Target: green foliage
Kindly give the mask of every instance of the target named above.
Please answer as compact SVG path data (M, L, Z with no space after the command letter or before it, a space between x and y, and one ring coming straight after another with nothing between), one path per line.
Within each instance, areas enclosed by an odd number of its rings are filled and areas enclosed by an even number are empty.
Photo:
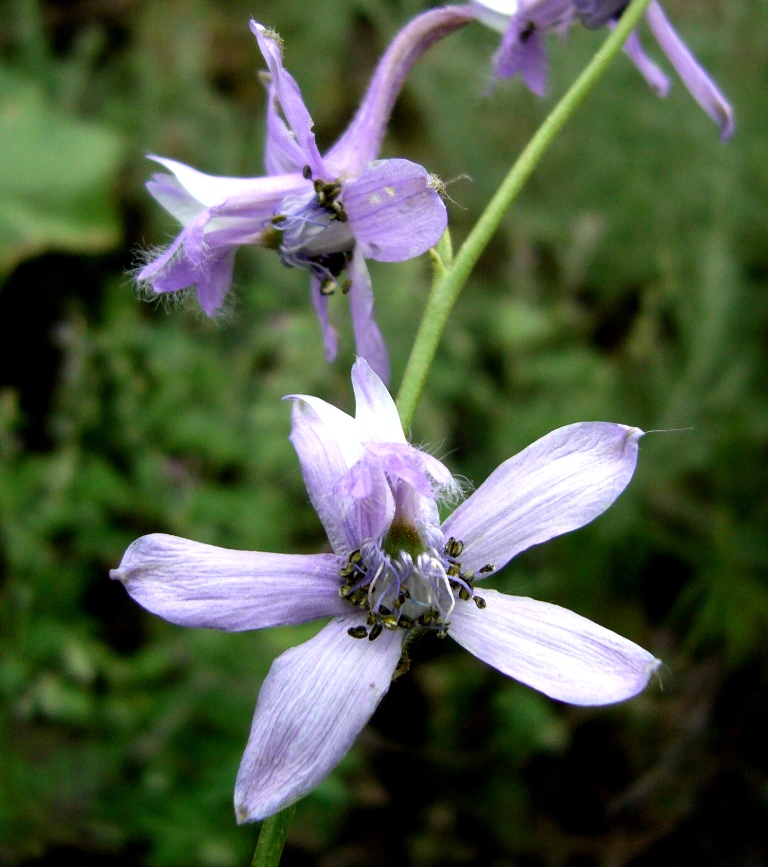
M768 600L766 526L768 212L764 102L768 13L762 0L741 0L700 9L668 3L677 25L736 105L737 134L726 147L677 80L668 101L657 100L623 57L583 107L535 175L482 260L454 313L415 421L413 436L476 485L507 457L556 425L599 418L667 431L643 439L638 474L618 504L588 528L523 554L492 580L498 589L564 604L646 645L665 660L661 688L615 710L565 709L505 679L446 642L425 639L350 756L299 808L289 843L312 864L584 864L675 863L654 845L717 848L707 798L727 766L744 788L724 789L735 810L762 815L767 772L755 745L763 734ZM253 851L253 830L234 826L232 789L260 682L276 654L315 633L316 626L239 634L177 629L141 611L107 575L134 537L156 530L238 548L299 552L322 550L327 541L307 499L288 435L287 393L315 393L349 410L352 346L344 297L330 299L343 339L340 362L326 366L304 274L284 269L267 250L239 253L233 307L221 321L206 321L189 301L165 309L140 302L114 261L98 260L99 298L89 302L74 283L55 315L56 386L40 419L29 394L43 385L10 370L0 396L0 861L15 864L62 846L162 867L245 865ZM175 227L140 188L153 169L142 155L159 152L217 174L258 174L262 146L263 94L254 72L261 63L246 24L250 14L278 29L325 144L342 130L386 41L422 3L333 0L311 16L305 3L196 0L138 4L51 4L24 1L5 18L0 116L0 256L9 276L0 305L39 290L17 263L51 249L84 253L164 244ZM518 152L601 39L574 29L567 47L553 43L552 95L540 103L513 83L484 96L495 36L474 26L436 47L417 67L395 113L385 153L418 160L447 180L455 248ZM399 382L429 286L430 262L372 267L376 302ZM751 864L748 827L718 863ZM50 328L51 317L31 304L19 336ZM35 424L47 434L45 447L31 443Z

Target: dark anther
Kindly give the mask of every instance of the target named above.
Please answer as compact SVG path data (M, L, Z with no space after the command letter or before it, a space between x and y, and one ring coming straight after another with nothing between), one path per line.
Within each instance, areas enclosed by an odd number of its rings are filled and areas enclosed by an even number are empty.
M456 563L452 563L447 570L447 576L454 577L459 576L460 572L460 565Z
M322 254L311 258L310 261L314 263L335 278L339 276L346 268L349 260L349 253L342 251L328 254Z
M448 628L449 624L445 622L441 627L437 633L437 638L443 639L447 636L448 632Z
M379 624L375 624L368 635L369 642L374 640L383 632L383 627Z
M367 634L367 630L365 626L356 626L348 629L348 634L352 637L357 639L361 639L365 638Z
M305 179L310 180L312 179L312 170L309 165L305 165L302 170L302 174Z
M520 42L524 44L532 37L536 30L536 26L535 22L531 21L527 25L520 33Z
M487 605L486 601L482 597L474 596L474 601L478 609L485 609Z
M474 581L475 577L474 572L468 571L469 572L462 573L460 577L471 587Z
M352 585L342 585L339 589L339 596L342 598L346 598L352 591Z
M459 592L459 596L461 600L466 601L470 599L470 594L466 587L461 586Z
M324 296L329 296L333 294L337 286L336 281L330 278L327 278L321 282L320 287L320 294Z
M445 545L444 552L448 557L456 558L460 556L464 549L464 543L452 537L450 537Z
M274 216L271 220L272 224L277 226L283 223L287 220L287 215L279 214Z
M478 570L480 574L485 574L493 572L495 569L495 565L491 563L485 565Z
M380 613L385 616L391 616L393 612L385 606L381 606L379 609Z
M415 625L414 621L409 617L403 614L401 614L397 625L406 630L413 629Z
M324 185L324 182L319 179L315 179L314 182L313 186L316 193L320 193L323 189Z

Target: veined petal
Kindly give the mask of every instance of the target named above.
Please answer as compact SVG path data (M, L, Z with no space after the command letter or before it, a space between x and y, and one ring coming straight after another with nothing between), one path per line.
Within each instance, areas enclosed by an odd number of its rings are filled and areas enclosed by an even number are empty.
M734 132L734 122L733 111L729 103L707 73L696 60L675 31L658 2L653 0L645 11L646 21L663 51L693 97L719 126L722 140L726 140Z
M362 446L359 433L359 429L354 419L336 407L321 399L309 395L296 394L286 395L284 399L299 401L313 411L305 412L299 416L294 414L293 423L296 424L299 418L319 430L319 425L323 427L322 434L325 441L335 443L338 448L347 469L357 461L362 453Z
M273 664L260 692L249 739L239 770L235 790L235 809L239 823L262 819L293 803L318 785L343 758L387 691L401 654L402 630L386 631L374 641L356 640L348 635L347 628L365 622L361 617L336 619L321 630L315 638L282 654Z
M198 300L203 310L209 317L213 317L222 306L232 283L235 254L235 249L225 249L207 259L203 267L198 270L196 284Z
M533 545L584 526L608 508L625 488L635 469L641 429L608 423L597 422L572 424L551 432L499 466L479 488L443 523L445 537L452 536L464 542L462 562L466 569L475 570L490 562L500 568L519 552Z
M669 79L662 71L647 55L644 50L639 35L633 30L623 47L624 51L644 77L653 91L660 97L667 97L670 85Z
M372 80L357 112L344 134L324 157L332 176L353 176L360 173L366 164L377 158L392 109L406 77L413 65L431 45L471 22L476 15L470 5L456 6L449 5L426 12L414 18L397 34L378 64Z
M447 224L447 211L425 168L407 160L389 159L369 163L359 177L345 185L343 193L344 204L349 220L349 226L365 257L381 261L402 261L422 254L439 241Z
M314 124L305 104L297 83L284 67L282 59L282 48L278 37L260 24L252 20L249 25L257 39L260 49L269 68L275 93L288 124L305 156L305 161L316 177L322 178L326 176L325 167L316 145L315 137L312 131Z
M375 373L368 361L360 356L352 367L351 377L356 403L356 411L355 418L362 441L400 443L406 442L396 405L380 376Z
M638 645L564 608L528 598L511 596L492 590L483 590L486 607L481 610L468 603L457 604L451 619L450 636L476 656L505 674L557 700L584 706L611 704L631 698L644 689L660 662Z
M119 567L111 571L110 576L122 581L131 597L146 609L177 625L238 631L305 622L324 617L341 615L348 611L348 605L339 598L339 558L333 555L289 555L231 550L192 541L166 534L151 534L134 541L126 551Z
M290 439L298 455L305 484L311 502L326 531L331 546L338 555L347 556L358 547L362 538L348 522L335 493L336 485L349 468L344 453L344 447L334 432L339 427L327 424L313 406L300 398L294 401L292 413L292 428Z
M365 359L374 373L380 378L384 386L388 385L391 375L388 351L382 334L375 319L374 298L370 275L360 246L356 245L353 251L352 258L347 267L347 273L351 283L348 294L351 318L357 354ZM370 433L370 427L365 427ZM387 424L388 430L392 426Z

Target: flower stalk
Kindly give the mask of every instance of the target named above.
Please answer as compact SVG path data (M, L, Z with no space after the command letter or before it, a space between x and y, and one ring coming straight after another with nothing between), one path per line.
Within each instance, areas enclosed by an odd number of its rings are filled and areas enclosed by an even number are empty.
M584 70L562 98L524 149L449 266L441 259L442 268L436 268L433 284L396 401L404 429L409 430L449 315L475 265L509 208L548 149L576 110L598 82L640 21L651 0L632 0L612 32Z
M296 804L293 804L265 819L262 824L251 867L275 867L279 864L286 839L289 827L296 811Z

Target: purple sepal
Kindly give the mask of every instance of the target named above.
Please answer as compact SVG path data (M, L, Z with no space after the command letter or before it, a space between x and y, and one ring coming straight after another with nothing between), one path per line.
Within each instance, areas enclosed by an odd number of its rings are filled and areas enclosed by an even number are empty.
M351 284L348 294L348 298L357 354L367 360L371 367L386 385L390 380L390 367L388 351L383 336L375 319L374 298L369 272L362 251L358 244L353 252L352 259L347 269Z
M503 79L511 78L518 74L531 92L541 97L545 96L548 67L548 60L544 35L532 24L523 24L518 16L514 16L503 36L500 46L494 58L494 70L496 77Z
M658 2L653 0L645 11L645 18L657 41L688 90L701 107L718 125L722 140L727 140L734 132L734 119L732 107L707 73L696 60L675 31Z
M356 179L345 185L343 192L344 205L349 219L349 225L366 258L389 262L406 260L422 254L439 241L447 224L447 212L440 196L425 169L417 164L401 159L389 159L370 163Z
M323 617L344 615L349 607L338 596L340 558L334 555L290 555L230 550L164 534L151 534L134 541L126 551L119 567L111 571L111 577L122 582L133 599L148 610L177 625L240 631L307 622Z
M628 38L622 49L632 61L656 95L663 98L667 96L670 86L669 78L663 72L646 54L639 36L634 30Z
M350 638L348 628L365 623L363 615L352 618L340 618L329 623L313 639L287 651L275 660L260 690L249 738L238 773L235 790L235 809L238 823L260 820L293 803L316 787L344 757L388 690L401 654L403 630L386 631L374 642Z

